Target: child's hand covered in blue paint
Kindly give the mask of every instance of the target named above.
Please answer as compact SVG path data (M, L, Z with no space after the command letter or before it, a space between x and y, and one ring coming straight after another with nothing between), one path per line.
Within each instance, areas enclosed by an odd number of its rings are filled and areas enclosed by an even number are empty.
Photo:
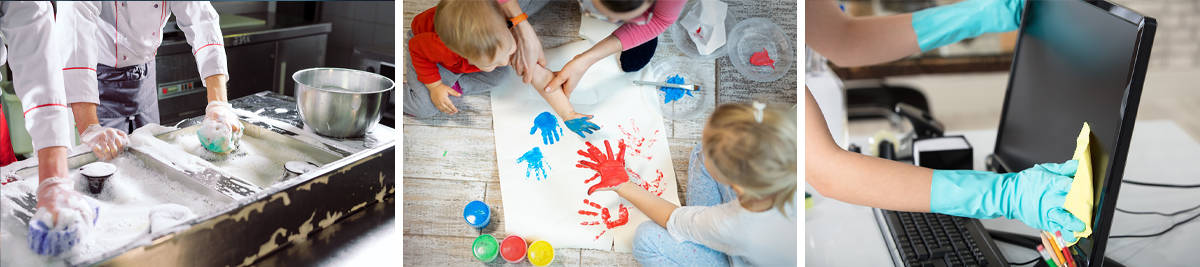
M573 118L575 119L566 120L565 123L568 129L577 134L582 138L587 138L583 133L592 134L601 128L589 120L594 116L586 115L580 115L581 117Z
M530 135L534 134L540 129L542 132L543 143L547 145L553 144L561 139L562 132L557 120L556 116L548 112L541 112L534 120L533 125L531 128Z

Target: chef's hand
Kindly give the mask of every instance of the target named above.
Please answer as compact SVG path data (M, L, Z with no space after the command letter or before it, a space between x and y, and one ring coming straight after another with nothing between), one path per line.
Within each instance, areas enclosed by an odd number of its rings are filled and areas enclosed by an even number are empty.
M523 76L523 82L527 84L531 83L535 77L534 73L527 71L538 67L544 67L547 63L540 41L531 26L526 20L513 27L513 34L517 44L517 48L515 53L511 60L511 64L514 70L519 75Z
M231 128L232 132L236 135L240 135L244 126L239 120L232 107L232 105L224 101L211 101L206 108L205 121L210 120L222 123Z
M112 128L102 126L98 124L92 124L86 128L80 137L83 143L89 146L96 157L102 160L109 160L116 157L129 144L129 138L125 132Z
M456 114L458 110L448 96L452 95L460 98L463 95L439 81L430 84L426 84L426 86L429 90L431 99L436 108L445 113L451 115Z
M33 218L29 223L29 236L27 240L30 248L38 254L56 256L71 249L86 234L86 230L95 225L99 214L99 206L74 189L73 181L59 177L53 177L40 181L37 193L37 210Z
M576 87L583 74L587 71L594 62L580 54L570 61L559 71L554 73L554 77L544 89L546 92L550 92L556 88L562 88L565 94L569 96L570 94Z

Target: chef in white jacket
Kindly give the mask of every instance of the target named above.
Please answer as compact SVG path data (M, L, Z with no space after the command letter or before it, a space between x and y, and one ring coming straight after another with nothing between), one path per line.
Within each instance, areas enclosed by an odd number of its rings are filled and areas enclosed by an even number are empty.
M39 254L57 255L72 248L87 227L94 225L99 214L99 207L73 188L75 181L68 180L67 159L68 147L75 145L70 124L71 116L63 83L64 52L69 50L70 36L73 32L63 18L55 19L53 5L48 2L0 2L0 64L7 63L12 72L13 85L21 101L27 129L31 135L34 148L37 152L39 184L36 193L38 210L29 222L29 246Z
M215 124L224 127L228 133L240 134L242 126L227 101L226 84L228 77L228 69L218 15L209 2L107 1L103 2L77 2L73 10L79 17L75 28L78 33L75 50L71 54L64 72L69 104L75 113L77 126L82 133L131 131L146 124L159 123L159 115L155 75L155 54L163 39L162 32L170 17L175 16L177 25L183 31L195 57L199 74L207 90L206 125ZM96 153L104 158L116 154Z

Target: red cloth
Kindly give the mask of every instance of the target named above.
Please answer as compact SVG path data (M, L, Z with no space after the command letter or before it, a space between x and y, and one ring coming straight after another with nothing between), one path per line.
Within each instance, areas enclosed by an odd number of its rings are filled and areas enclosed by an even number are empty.
M414 17L410 26L413 36L408 42L408 47L410 54L410 58L419 81L426 84L432 83L441 80L438 68L438 64L454 73L467 73L480 72L479 68L471 64L464 58L447 48L434 31L434 19L436 11L436 6L423 12Z
M0 166L6 166L11 163L16 161L15 153L12 146L11 139L9 133L5 116L2 111L0 114Z

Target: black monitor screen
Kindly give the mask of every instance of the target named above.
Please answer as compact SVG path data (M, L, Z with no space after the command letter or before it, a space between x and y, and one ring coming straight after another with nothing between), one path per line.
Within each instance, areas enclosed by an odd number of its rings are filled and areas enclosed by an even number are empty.
M1139 25L1113 13L1131 13L1122 8L1115 12L1081 0L1063 1L1028 1L1011 74L1005 107L997 141L995 153L1010 171L1024 170L1040 163L1062 162L1072 158L1078 135L1084 122L1089 124L1093 133L1092 146L1095 196L1094 215L1100 214L1102 198L1110 160L1117 147L1117 140L1126 107L1124 103L1131 77L1139 34ZM1077 245L1086 254L1091 254L1094 240L1084 239Z

